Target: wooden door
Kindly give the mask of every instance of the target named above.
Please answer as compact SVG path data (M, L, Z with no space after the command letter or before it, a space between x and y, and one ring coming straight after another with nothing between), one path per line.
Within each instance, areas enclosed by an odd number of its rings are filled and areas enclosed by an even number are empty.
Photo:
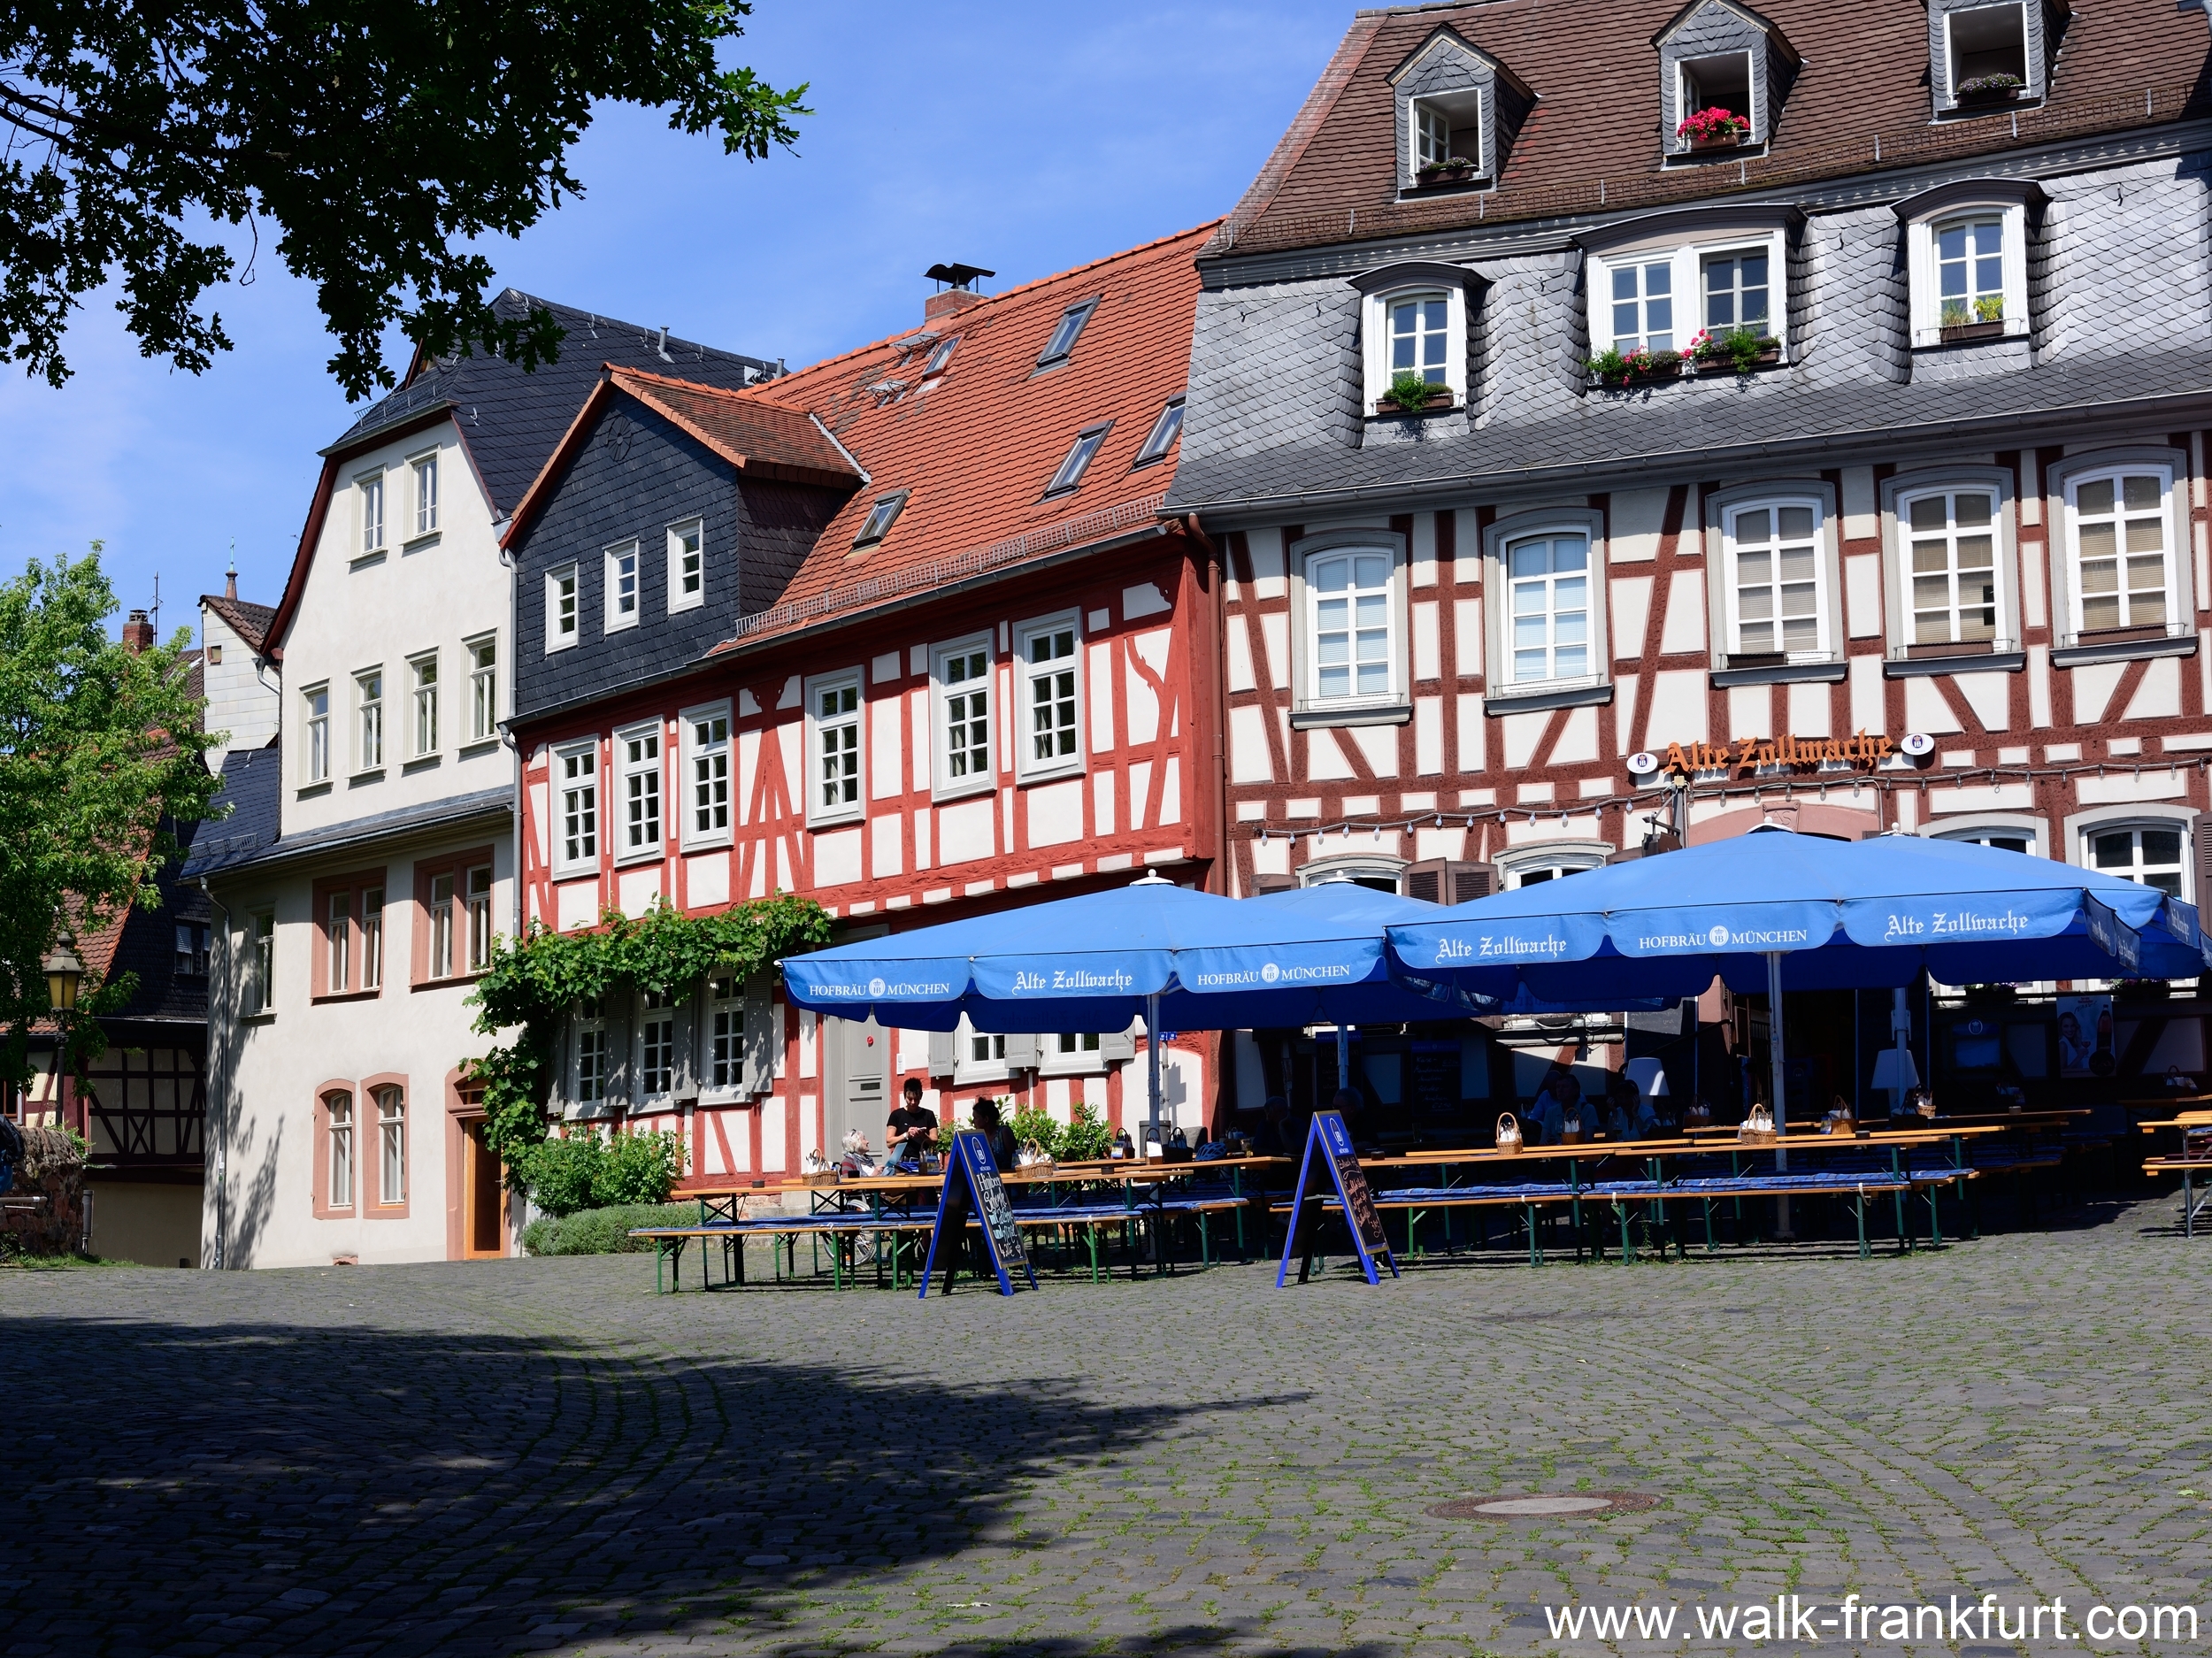
M467 1258L496 1258L507 1254L505 1230L505 1198L501 1163L487 1146L484 1122L479 1117L464 1124L465 1188L464 1244Z

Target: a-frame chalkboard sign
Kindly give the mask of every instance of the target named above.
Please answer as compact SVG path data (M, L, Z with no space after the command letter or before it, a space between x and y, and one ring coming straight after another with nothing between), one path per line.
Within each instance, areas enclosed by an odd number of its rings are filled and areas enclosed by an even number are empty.
M926 1299L930 1279L942 1248L945 1264L942 1293L950 1293L961 1240L971 1213L979 1217L982 1244L995 1272L1002 1295L1015 1293L1010 1269L1019 1268L1033 1290L1037 1286L1008 1196L993 1159L987 1140L981 1132L964 1131L955 1133L946 1161L944 1182L919 1286L919 1297Z
M1294 1253L1300 1255L1299 1282L1308 1282L1315 1253L1314 1239L1325 1213L1325 1199L1333 1193L1341 1205L1353 1244L1368 1284L1379 1285L1378 1259L1395 1278L1400 1276L1341 1113L1324 1110L1313 1117L1302 1161L1276 1286L1283 1287Z

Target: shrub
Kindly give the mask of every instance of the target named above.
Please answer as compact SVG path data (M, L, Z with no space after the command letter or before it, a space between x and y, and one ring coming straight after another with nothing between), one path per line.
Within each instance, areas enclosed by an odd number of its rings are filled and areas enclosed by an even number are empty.
M524 1189L538 1207L556 1217L610 1205L663 1202L687 1166L687 1152L680 1135L671 1132L617 1134L610 1140L587 1130L546 1140L525 1152L517 1171Z
M1394 373L1386 395L1403 409L1417 411L1425 407L1432 395L1445 388L1429 382L1420 372L1409 369Z
M515 1172L522 1186L537 1207L557 1217L593 1207L594 1191L607 1160L606 1146L595 1132L580 1132L552 1137L527 1148L518 1160Z
M664 1203L675 1181L682 1176L687 1164L687 1148L678 1132L666 1132L618 1134L608 1148L602 1169L592 1188L595 1205Z
M1009 1125L1019 1144L1036 1142L1056 1162L1065 1157L1066 1129L1045 1111L1032 1106L1025 1107L1015 1113Z
M1109 1153L1112 1140L1111 1131L1095 1109L1087 1102L1079 1102L1071 1109L1071 1123L1060 1131L1062 1149L1055 1155L1068 1161L1088 1161L1104 1158Z
M696 1202L639 1204L592 1209L564 1217L544 1217L531 1222L523 1231L522 1242L526 1254L535 1256L650 1252L650 1242L628 1237L629 1231L635 1227L695 1224L700 1214Z

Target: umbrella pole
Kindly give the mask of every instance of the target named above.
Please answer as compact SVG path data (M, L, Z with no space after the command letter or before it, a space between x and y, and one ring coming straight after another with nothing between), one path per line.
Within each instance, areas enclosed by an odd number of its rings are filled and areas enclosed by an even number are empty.
M1156 994L1148 997L1146 1018L1147 1028L1149 1138L1158 1142L1164 1152L1164 1138L1161 1127L1162 1089L1160 1059L1160 1038L1158 1027L1159 999Z
M1777 1134L1776 1170L1780 1172L1787 1170L1785 1075L1786 1070L1781 963L1781 952L1767 952L1770 1009L1770 1063L1772 1111ZM1789 1240L1792 1235L1788 1197L1778 1197L1778 1240Z
M1350 1081L1349 1045L1349 1027L1340 1022L1336 1027L1337 1068L1338 1089L1341 1091L1348 1089Z

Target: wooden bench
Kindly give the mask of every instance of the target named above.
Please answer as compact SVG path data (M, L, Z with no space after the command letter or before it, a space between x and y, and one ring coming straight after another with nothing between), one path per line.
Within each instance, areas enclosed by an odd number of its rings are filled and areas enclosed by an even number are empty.
M2154 1156L2145 1160L2141 1167L2146 1175L2179 1172L2183 1179L2182 1220L2185 1237L2193 1238L2194 1219L2206 1207L2212 1206L2212 1184L2208 1184L2205 1196L2200 1200L2195 1194L2195 1177L2203 1174L2212 1174L2212 1156Z

